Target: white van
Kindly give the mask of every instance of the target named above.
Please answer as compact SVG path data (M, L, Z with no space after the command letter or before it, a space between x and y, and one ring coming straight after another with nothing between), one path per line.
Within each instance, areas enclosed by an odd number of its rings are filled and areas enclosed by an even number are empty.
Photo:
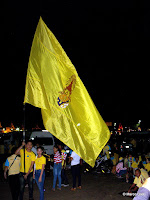
M34 131L31 133L30 140L31 140L35 143L38 143L41 147L42 145L45 151L47 155L48 153L49 155L53 154L53 149L55 142L54 143L54 138L52 134L46 130L41 130L43 131Z

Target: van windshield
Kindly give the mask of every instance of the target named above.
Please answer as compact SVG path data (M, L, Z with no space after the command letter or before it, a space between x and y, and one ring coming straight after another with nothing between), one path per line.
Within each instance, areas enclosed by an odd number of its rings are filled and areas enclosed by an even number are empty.
M34 144L38 144L37 143L42 146L45 145L53 145L53 139L52 138L48 138L44 137L45 138L35 138L34 140Z

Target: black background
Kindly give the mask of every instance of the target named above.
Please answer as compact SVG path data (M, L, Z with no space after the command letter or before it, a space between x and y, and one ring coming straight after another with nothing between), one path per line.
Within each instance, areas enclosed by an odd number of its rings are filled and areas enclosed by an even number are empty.
M12 122L20 125L23 121L23 103L25 83L27 69L31 46L34 35L40 16L42 17L44 21L54 34L75 66L80 77L86 87L96 106L105 121L116 121L128 124L136 122L141 118L144 126L149 126L150 102L149 96L150 90L150 85L149 81L150 71L149 57L150 53L150 6L148 1L114 1L110 0L104 1L78 1L68 0L60 1L54 0L50 1L32 1L32 3L27 1L6 1L1 4L1 47L0 82L1 86L0 93L1 97L0 108L0 120L4 126ZM26 120L27 126L34 126L37 122L41 127L42 121L40 111L41 110L26 104Z

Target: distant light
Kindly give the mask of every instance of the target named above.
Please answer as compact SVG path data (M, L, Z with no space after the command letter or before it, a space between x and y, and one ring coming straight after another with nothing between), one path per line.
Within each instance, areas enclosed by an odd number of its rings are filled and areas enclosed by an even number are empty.
M80 123L78 123L77 126L80 126Z
M69 153L70 151L71 150L66 150L66 153Z
M42 130L42 132L50 132L47 130Z
M129 146L124 146L127 148L129 148Z
M32 140L34 140L33 136L31 139Z
M139 120L138 122L140 125L141 121L141 120Z
M114 126L116 126L116 123L114 123Z

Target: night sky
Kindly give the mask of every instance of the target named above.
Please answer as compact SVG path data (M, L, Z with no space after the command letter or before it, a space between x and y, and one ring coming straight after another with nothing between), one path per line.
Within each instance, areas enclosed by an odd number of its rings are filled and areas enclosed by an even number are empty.
M104 1L78 1L68 0L60 1L52 0L46 1L33 1L29 3L26 1L5 1L1 6L1 52L0 78L1 88L0 93L1 97L0 108L0 120L3 125L8 125L11 121L20 125L23 121L23 105L25 82L31 46L34 35L40 16L54 34L75 66L80 77L86 87L96 106L105 121L109 121L116 120L126 122L136 121L140 119L146 124L149 124L150 106L150 59L150 5L147 0L136 3L136 1L114 1L110 0ZM27 126L33 126L37 123L42 124L40 109L27 105L26 108L26 120Z

